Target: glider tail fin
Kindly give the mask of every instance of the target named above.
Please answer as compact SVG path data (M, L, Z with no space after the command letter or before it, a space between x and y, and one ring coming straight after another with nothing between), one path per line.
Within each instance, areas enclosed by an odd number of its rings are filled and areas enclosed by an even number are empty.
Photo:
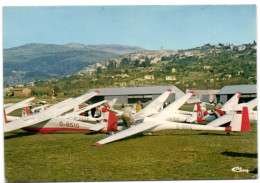
M241 111L237 111L234 115L230 124L230 126L226 127L226 131L250 131L250 123L249 118L248 107L243 107L242 112Z
M117 99L118 98L113 98L112 100L108 100L107 105L110 109L112 109L114 104L116 103Z
M29 115L29 110L28 106L24 108L23 107L22 113L22 117L25 117Z
M26 107L25 108L26 116L30 115L29 114L29 110L28 106Z
M203 111L202 113L201 107L199 103L196 103L197 109L197 122L204 122L203 118L204 116Z

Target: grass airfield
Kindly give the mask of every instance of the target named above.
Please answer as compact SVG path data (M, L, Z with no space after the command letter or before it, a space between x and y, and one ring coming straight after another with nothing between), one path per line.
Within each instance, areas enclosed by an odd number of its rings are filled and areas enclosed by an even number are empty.
M251 121L251 131L245 132L231 132L230 136L226 136L225 132L180 130L171 130L156 132L151 135L145 136L141 135L96 147L90 145L93 143L108 136L108 134L100 133L56 132L49 134L36 134L18 130L10 132L4 134L4 156L5 176L7 182L66 182L89 181L128 181L151 180L171 180L238 179L253 179L258 178L255 169L257 166L257 125L256 121ZM249 173L241 172L231 172L232 167L241 167L249 170ZM192 111L193 105L185 105L180 109ZM11 115L20 115L22 110L15 110Z
M50 134L35 134L26 132L22 130L18 130L4 134L5 166L6 181L11 182L53 182L57 181L62 182L68 181L72 182L79 181L92 181L159 180L185 180L208 179L248 179L257 178L257 174L253 172L257 166L257 126L255 121L251 125L251 131L242 133L232 133L229 137L224 132L202 131L178 130L172 130L157 132L147 136L138 136L97 147L90 145L93 143L109 135L108 134L94 133L57 132ZM250 173L240 172L232 172L231 168L239 166L250 171Z

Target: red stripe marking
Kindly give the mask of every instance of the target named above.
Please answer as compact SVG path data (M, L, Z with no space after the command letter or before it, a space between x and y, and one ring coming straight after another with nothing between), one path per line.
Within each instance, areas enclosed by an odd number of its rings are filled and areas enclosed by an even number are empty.
M30 132L43 133L48 133L56 131L80 131L78 132L83 131L81 132L91 131L88 129L84 129L68 128L50 128L42 127L44 128L38 127L27 127L23 128L23 129Z
M5 123L7 123L7 119L5 109L3 109L4 115Z
M167 91L171 92L173 90L169 89Z
M94 92L99 93L101 92L97 90Z
M193 91L188 92L194 94L194 91Z

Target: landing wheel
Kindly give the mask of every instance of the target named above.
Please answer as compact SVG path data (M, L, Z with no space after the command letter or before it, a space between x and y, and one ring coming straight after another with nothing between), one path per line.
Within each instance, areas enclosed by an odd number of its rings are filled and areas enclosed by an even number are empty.
M226 133L228 137L230 134L230 132L229 132Z

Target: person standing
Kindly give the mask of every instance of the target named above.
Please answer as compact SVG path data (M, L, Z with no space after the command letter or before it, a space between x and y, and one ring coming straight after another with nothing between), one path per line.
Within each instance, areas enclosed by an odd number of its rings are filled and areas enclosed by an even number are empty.
M141 104L141 102L140 99L136 105L136 112L138 112L142 109Z
M132 108L130 107L126 107L124 108L123 109L122 118L127 127L129 128L133 122L134 124L135 122L135 121L133 117L132 110ZM131 122L132 120L132 123Z
M125 108L125 106L122 102L121 109Z

